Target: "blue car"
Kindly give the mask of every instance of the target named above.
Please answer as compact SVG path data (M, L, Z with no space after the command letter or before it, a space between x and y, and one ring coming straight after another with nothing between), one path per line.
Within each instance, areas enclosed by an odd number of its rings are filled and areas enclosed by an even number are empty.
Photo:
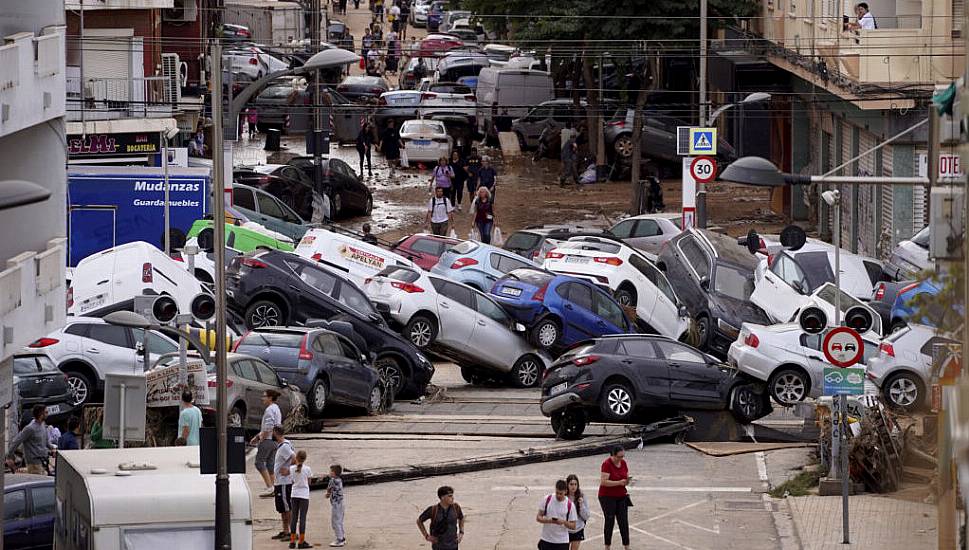
M40 550L53 549L54 527L56 508L54 477L29 474L7 474L4 479L4 504L3 547L13 549Z
M535 346L546 350L566 348L577 342L606 335L636 332L634 325L611 295L590 282L574 277L556 274L535 268L525 268L512 271L497 281L491 291L496 300L518 321L526 325L530 339Z
M940 307L929 306L928 314L920 319L913 319L918 308L916 304L918 297L923 295L930 296L935 296L942 290L936 281L928 280L913 283L899 290L891 311L891 332L903 327L909 322L913 322L933 327L937 326L939 320L943 319L946 314L963 316L964 308L960 305L952 309L944 310Z
M438 32L448 3L443 0L437 0L433 2L428 10L426 28L429 33L434 33Z
M432 267L431 272L467 285L483 292L488 292L499 278L514 270L529 267L539 268L538 265L527 259L511 252L489 245L474 241L464 241L453 246L441 255L436 265Z

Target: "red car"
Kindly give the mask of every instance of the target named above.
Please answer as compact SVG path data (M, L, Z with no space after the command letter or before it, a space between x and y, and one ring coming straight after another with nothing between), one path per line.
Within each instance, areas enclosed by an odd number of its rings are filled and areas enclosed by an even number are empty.
M424 233L419 233L405 237L396 243L390 250L410 259L424 270L430 270L438 261L445 251L462 241L455 239Z
M443 55L443 53L451 49L463 46L464 44L462 40L454 35L440 34L430 34L420 41L418 56L423 57L431 57L437 55Z

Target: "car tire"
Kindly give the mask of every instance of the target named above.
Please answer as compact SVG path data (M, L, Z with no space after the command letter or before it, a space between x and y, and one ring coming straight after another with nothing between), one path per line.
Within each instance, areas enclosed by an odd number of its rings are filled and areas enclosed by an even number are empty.
M460 367L461 373L462 378L468 383L474 385L481 385L486 381L486 377L480 374L475 368L462 366Z
M769 384L771 397L778 403L785 406L789 406L804 400L807 397L810 385L810 380L804 372L797 369L789 368L783 368L772 374Z
M917 375L902 371L887 378L882 385L883 396L889 405L894 409L908 412L919 409L924 401L925 394L924 385Z
M613 148L617 156L622 159L627 160L632 158L633 148L633 141L630 134L622 134L616 138L613 144Z
M232 406L232 408L227 419L227 424L231 427L244 427L245 415L245 411L238 405Z
M422 314L417 314L412 317L405 326L403 333L408 340L419 349L424 350L434 342L436 338L438 330L437 323L429 316Z
M272 326L286 326L286 319L282 309L277 303L269 300L258 300L247 307L245 314L245 323L247 328L250 329Z
M620 287L614 293L614 298L620 305L635 308L637 304L637 297L634 290L627 287Z
M67 369L66 372L68 388L73 392L74 398L71 404L75 407L80 407L89 401L94 395L95 387L87 375L77 371Z
M509 374L512 384L517 387L522 388L530 388L538 386L542 377L543 366L541 361L532 355L525 355L516 362Z
M383 402L384 396L381 388L381 384L377 383L372 388L369 395L366 410L367 414L371 416L379 414L383 411L384 406Z
M565 440L576 440L581 437L587 424L587 420L585 412L577 408L571 408L553 414L550 420L553 431L558 438Z
M314 417L318 417L322 416L329 397L329 389L327 383L324 379L316 379L307 393L306 398L310 415Z
M395 397L399 397L406 383L406 378L403 370L396 359L392 357L378 357L374 364L381 378L387 387L392 389L392 392Z
M757 393L752 384L741 384L731 389L730 400L730 409L732 413L739 422L747 424L761 417L763 410L763 396Z
M372 214L373 208L373 198L372 196L368 196L363 212L363 214L369 216Z
M554 347L558 343L561 338L561 330L558 323L554 319L546 318L539 321L531 330L531 339L533 344L537 347L543 350L548 350Z
M603 417L606 421L624 423L630 421L635 409L635 400L633 392L627 384L619 382L615 382L606 385L600 396L600 410Z
M697 348L706 351L710 333L711 325L709 317L702 315L695 319L697 338Z
M908 326L906 322L902 320L896 320L890 326L888 334L892 334Z

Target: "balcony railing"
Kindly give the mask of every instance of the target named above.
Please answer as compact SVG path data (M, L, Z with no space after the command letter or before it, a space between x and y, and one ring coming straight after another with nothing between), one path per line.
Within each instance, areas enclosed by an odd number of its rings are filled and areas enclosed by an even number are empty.
M0 137L14 133L29 127L64 115L64 74L64 30L60 27L51 27L41 35L24 32L8 36L0 47Z
M78 67L68 67L67 90L68 113L67 120L71 121L90 120L104 120L124 118L150 118L169 117L177 106L172 103L172 79L162 76L135 78L84 78L84 100L82 101L82 88Z

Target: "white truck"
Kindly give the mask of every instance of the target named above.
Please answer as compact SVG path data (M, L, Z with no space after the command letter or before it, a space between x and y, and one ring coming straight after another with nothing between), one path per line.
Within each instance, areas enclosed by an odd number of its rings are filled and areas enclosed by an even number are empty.
M58 454L56 485L56 507L54 547L61 550L210 550L214 547L215 499L215 475L201 475L199 468L199 446L64 451ZM229 490L231 539L233 550L252 550L252 515L249 489L243 474L230 474Z
M476 119L479 132L487 138L496 139L498 132L510 131L513 120L523 117L533 107L554 98L554 90L551 75L547 72L525 68L504 68L486 67L479 72L475 91L477 108Z

